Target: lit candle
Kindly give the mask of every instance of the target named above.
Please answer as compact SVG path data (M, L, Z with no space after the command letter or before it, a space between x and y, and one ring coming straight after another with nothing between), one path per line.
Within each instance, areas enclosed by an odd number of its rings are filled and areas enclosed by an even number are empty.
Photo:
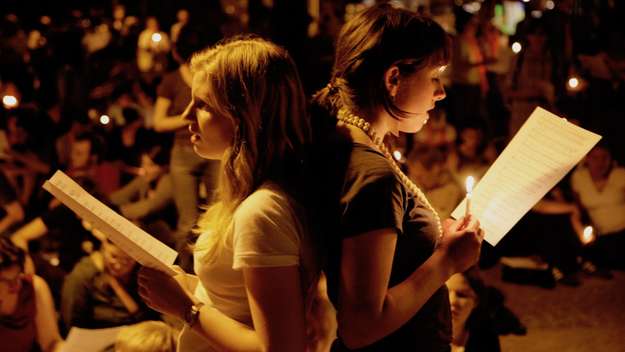
M586 244L590 243L594 239L593 228L592 226L586 226L583 231L583 242Z
M470 212L471 201L473 188L475 181L473 176L468 176L465 181L466 191L467 192L466 197L465 218Z
M4 104L5 108L10 109L17 107L18 103L18 101L16 97L12 95L6 95L2 97L3 106Z

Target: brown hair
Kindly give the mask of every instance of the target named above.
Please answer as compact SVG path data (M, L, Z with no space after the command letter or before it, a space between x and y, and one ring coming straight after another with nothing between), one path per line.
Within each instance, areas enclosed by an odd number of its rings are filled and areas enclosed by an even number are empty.
M315 94L313 100L334 115L342 106L354 111L372 111L381 106L394 118L406 118L409 113L397 107L393 102L384 84L384 74L393 64L398 67L401 75L410 75L422 68L429 66L444 65L450 60L450 39L443 29L434 21L410 11L394 7L387 3L373 6L358 14L343 26L336 44L336 52L331 81L327 86Z

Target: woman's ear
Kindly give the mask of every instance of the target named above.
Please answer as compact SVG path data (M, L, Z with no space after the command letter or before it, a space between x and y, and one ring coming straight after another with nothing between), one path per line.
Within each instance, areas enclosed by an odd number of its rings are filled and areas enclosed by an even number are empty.
M399 69L395 64L385 71L384 78L385 86L391 98L395 98L398 92L400 80L400 73Z

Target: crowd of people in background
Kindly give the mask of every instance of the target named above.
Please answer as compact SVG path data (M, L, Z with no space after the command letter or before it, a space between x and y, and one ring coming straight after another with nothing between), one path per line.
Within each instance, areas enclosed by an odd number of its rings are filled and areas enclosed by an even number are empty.
M214 199L219 163L195 155L183 114L191 101L193 76L188 65L192 54L236 34L256 33L287 48L301 75L304 92L310 97L330 81L336 40L343 23L366 5L341 1L320 1L319 18L311 19L305 13L306 7L276 1L273 8L251 1L244 17L220 5L206 5L207 14L180 7L172 13L133 12L117 1L100 7L70 9L59 15L7 12L0 20L0 323L0 336L16 340L15 351L30 351L36 344L41 351L57 351L71 327L100 328L131 325L119 334L116 351L164 351L175 351L174 331L180 324L148 307L139 296L137 284L138 264L105 236L41 189L42 184L59 168L109 206L179 252L179 266L193 273L193 260L190 249L196 238L192 229L203 207ZM583 285L583 274L611 279L611 271L625 269L625 170L621 165L625 159L622 134L625 106L625 33L617 23L625 12L623 3L561 0L552 8L524 2L526 16L512 34L494 24L495 1L486 1L478 13L442 0L412 10L436 20L448 32L453 44L449 63L441 74L447 98L436 105L423 129L415 135L403 134L385 141L402 170L423 191L442 220L448 217L464 196L463 182L468 175L481 178L537 105L604 136L603 141L528 213L496 248L483 243L480 265L487 268L503 257L532 256L534 262L545 264L554 284ZM479 278L479 270L475 267L448 280L453 319L452 344L471 346L479 338L483 346L492 346L500 329L479 319L489 315L488 290Z

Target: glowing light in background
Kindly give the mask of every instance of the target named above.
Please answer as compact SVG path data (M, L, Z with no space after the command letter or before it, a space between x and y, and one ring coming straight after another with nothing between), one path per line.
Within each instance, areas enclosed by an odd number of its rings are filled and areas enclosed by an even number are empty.
M475 14L480 10L481 6L482 5L478 2L470 2L472 3L467 3L463 5L463 9L467 12L472 13L470 14Z
M570 77L568 81L568 86L572 89L576 89L579 85L579 79L576 77Z
M511 47L513 52L516 54L518 54L522 49L522 45L518 42L514 42Z
M107 115L101 115L99 120L102 125L106 125L110 123L110 117Z
M4 95L2 99L3 104L5 107L5 108L9 109L17 107L18 103L18 101L16 97L11 95Z
M402 153L398 150L395 150L393 153L393 157L398 161L400 161L402 157Z
M583 242L587 244L588 243L592 242L594 240L593 227L591 226L586 226L583 231Z
M162 39L162 37L160 33L153 33L151 37L151 39L152 41L157 43L161 41Z

